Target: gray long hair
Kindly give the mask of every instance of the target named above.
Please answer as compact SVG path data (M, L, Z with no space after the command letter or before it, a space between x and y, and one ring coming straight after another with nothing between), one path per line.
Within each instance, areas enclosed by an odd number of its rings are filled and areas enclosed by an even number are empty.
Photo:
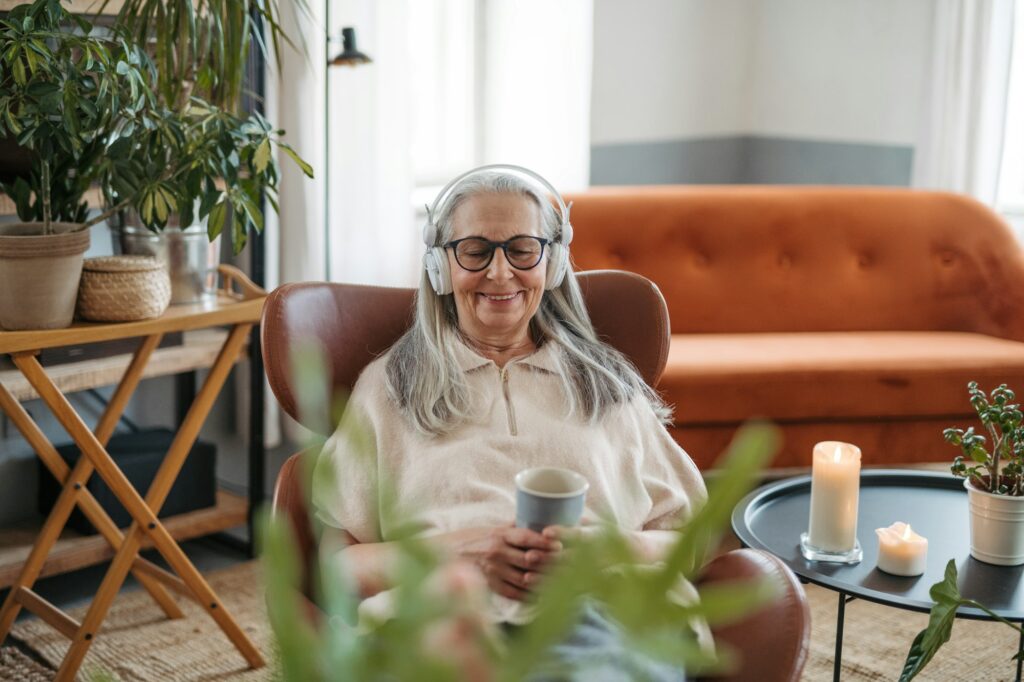
M393 347L386 368L388 390L420 432L432 435L445 434L471 418L472 408L468 386L455 354L455 344L461 342L456 306L452 295L437 296L424 270L416 300L416 316L412 326ZM558 287L544 292L541 303L530 324L537 343L554 343L562 352L553 353L567 400L567 416L577 414L592 422L600 418L611 406L629 401L638 396L645 398L663 421L669 421L671 412L621 353L599 340L591 322L576 278L569 272ZM469 197L485 193L515 194L531 198L541 209L543 236L553 240L561 238L559 218L550 201L529 184L513 174L488 172L472 175L453 190L435 216L439 229L438 246L451 240L454 228L453 219L456 208Z

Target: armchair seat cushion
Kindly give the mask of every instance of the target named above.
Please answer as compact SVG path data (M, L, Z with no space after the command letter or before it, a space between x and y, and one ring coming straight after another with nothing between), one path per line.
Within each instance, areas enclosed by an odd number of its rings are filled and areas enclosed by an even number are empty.
M673 334L666 369L658 386L668 402L675 405L676 426L739 422L757 416L781 420L883 419L972 415L965 387L969 380L978 380L987 391L1004 382L1014 388L1024 386L1024 343L979 334L958 332L893 332L810 332L718 334Z

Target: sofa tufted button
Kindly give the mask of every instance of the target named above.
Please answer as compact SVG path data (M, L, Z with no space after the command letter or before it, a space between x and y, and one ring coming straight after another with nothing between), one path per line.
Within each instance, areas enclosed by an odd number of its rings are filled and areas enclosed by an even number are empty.
M939 258L941 264L945 266L950 266L954 265L958 255L956 251L950 250L945 250L940 253Z
M858 264L860 268L865 269L872 267L874 264L874 258L872 254L868 253L861 253L858 257Z
M693 261L696 266L703 268L707 267L710 263L710 259L707 255L703 253L697 252L694 256Z
M778 266L782 269L789 269L792 267L793 261L791 254L787 253L780 253L777 258L777 262Z

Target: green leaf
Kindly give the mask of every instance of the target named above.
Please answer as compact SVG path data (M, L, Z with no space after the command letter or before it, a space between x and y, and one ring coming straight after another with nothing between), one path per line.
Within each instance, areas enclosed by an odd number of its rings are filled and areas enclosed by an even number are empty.
M209 214L209 219L207 228L209 241L211 241L220 235L223 229L226 216L227 205L227 201L222 201L213 206Z
M931 587L930 595L935 603L931 610L927 627L916 635L913 641L900 676L900 682L908 682L921 672L945 642L949 641L956 612L961 603L961 599L957 584L957 572L955 560L950 560L946 566L944 579Z
M12 66L13 73L16 83L23 86L26 82L26 76L24 64L21 59L16 59Z
M313 167L304 160L287 144L282 143L278 146L285 151L300 168L307 177L312 178L314 177Z
M265 171L270 160L271 152L271 147L269 138L265 138L257 147L253 159L255 168L258 173L262 173Z

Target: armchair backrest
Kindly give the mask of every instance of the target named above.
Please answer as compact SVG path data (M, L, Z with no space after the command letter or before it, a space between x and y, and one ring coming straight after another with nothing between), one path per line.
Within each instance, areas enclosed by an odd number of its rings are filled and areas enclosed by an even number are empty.
M261 337L265 368L271 388L285 412L304 426L322 431L324 424L331 428L335 423L324 415L300 415L297 402L296 384L291 365L290 350L301 340L316 340L326 352L329 365L332 394L349 391L366 365L387 350L410 326L413 316L414 290L338 283L306 282L282 285L270 294L263 309ZM592 320L600 336L633 361L643 378L654 386L665 368L669 343L669 322L666 304L657 287L644 277L621 271L606 270L576 274Z

